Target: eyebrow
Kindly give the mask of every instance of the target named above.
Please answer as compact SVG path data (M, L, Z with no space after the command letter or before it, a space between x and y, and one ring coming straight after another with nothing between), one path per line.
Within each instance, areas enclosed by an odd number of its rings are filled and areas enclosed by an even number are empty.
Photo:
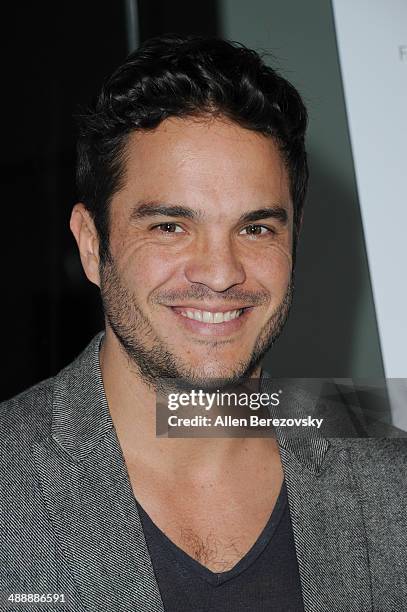
M285 207L278 205L274 205L276 206L267 207L259 209L245 213L239 218L239 222L248 223L270 218L275 219L281 223L282 225L286 225L288 221L288 213Z
M130 220L137 220L149 217L163 216L174 217L180 217L197 220L202 217L202 213L185 206L175 205L168 205L152 202L148 202L134 208L133 209L130 215Z
M147 202L135 207L134 207L130 215L130 219L134 221L146 218L161 216L192 219L193 220L203 220L204 216L203 211L196 210L182 205L170 205L154 202ZM243 213L238 220L239 223L250 223L265 219L274 219L278 221L283 225L286 225L288 221L288 213L286 208L280 205L274 205Z

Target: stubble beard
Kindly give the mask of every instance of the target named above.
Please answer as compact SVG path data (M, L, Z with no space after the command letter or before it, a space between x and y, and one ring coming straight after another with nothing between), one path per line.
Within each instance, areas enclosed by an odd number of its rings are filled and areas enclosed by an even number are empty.
M149 320L138 305L136 296L122 283L114 262L111 258L100 267L102 302L105 316L109 324L128 360L130 367L134 368L144 383L157 392L167 388L168 379L176 379L177 386L204 388L210 386L210 380L221 379L224 385L232 385L252 375L264 356L280 335L288 318L294 293L294 274L292 274L284 297L280 303L259 332L251 354L245 359L239 361L231 368L221 368L221 360L217 359L216 348L226 341L202 341L209 346L208 357L209 362L206 367L193 368L173 352L167 342L156 334Z

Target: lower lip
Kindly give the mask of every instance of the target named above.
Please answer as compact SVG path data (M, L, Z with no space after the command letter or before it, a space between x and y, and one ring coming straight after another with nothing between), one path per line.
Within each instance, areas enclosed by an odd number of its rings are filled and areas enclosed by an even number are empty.
M245 308L239 317L222 323L206 323L189 318L182 315L176 310L174 308L170 307L172 311L182 325L187 329L193 332L206 336L226 336L240 330L245 323L252 309L253 308Z

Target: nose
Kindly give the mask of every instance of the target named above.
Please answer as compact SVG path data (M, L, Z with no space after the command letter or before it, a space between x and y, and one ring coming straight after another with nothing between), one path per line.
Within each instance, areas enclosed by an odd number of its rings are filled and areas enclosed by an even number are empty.
M236 285L244 283L246 279L244 267L238 256L237 249L230 239L214 239L213 237L200 240L199 244L195 244L193 252L189 258L185 267L185 275L189 282L202 284L217 292L222 292Z

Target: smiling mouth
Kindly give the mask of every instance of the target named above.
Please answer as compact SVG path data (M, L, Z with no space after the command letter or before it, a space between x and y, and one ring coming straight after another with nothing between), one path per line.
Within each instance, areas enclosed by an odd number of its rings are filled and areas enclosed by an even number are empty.
M214 312L196 309L187 309L178 311L180 315L190 319L204 323L214 324L218 324L230 321L236 319L243 313L244 309L240 309L223 312Z

